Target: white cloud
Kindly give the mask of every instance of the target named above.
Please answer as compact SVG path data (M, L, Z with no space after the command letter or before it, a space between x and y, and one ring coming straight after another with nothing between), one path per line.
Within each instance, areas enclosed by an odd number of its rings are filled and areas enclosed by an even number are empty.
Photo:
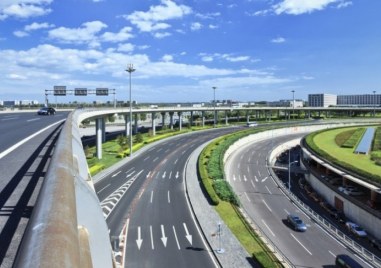
M38 23L34 22L34 23L27 25L24 27L25 31L32 31L42 29L52 28L56 25L52 24L46 23Z
M23 19L31 17L35 17L45 15L53 11L47 7L54 0L2 0L0 3L0 20L4 20L10 17L23 18Z
M13 33L15 36L20 38L25 37L30 35L26 32L24 31L23 31L14 31Z
M83 23L81 28L72 28L60 27L49 31L49 37L63 43L70 43L77 44L90 43L90 44L98 42L96 36L102 29L108 26L102 22L98 21L93 21L84 23Z
M198 22L194 22L196 23L192 23L190 28L191 28L192 31L197 31L201 29L202 28L202 24Z
M156 32L158 33L154 33L153 36L158 39L161 39L166 37L171 36L171 33L167 32Z
M209 24L208 28L209 26L209 29L215 30L214 29L220 28L216 25Z
M173 56L171 55L166 54L166 56L165 54L162 58L162 61L166 62L170 62L173 61Z
M323 10L328 7L344 8L350 6L352 3L352 1L346 0L282 0L277 3L272 5L270 9L257 11L252 15L259 16L263 16L271 14L277 14L275 15L285 14L298 15Z
M156 6L151 6L147 12L140 11L136 11L131 14L124 17L128 20L134 25L142 32L154 32L167 29L171 27L168 23L162 22L165 21L182 18L188 14L192 13L192 9L190 7L183 5L177 5L174 1L168 0L161 0L161 4ZM163 34L159 35L155 38L162 38ZM164 36L168 36L165 33Z
M125 43L127 44L119 44L117 50L117 51L126 52L132 52L134 50L135 46L129 43Z
M231 62L236 62L249 61L251 57L247 56L236 56L229 54L223 54L217 53L210 55L203 53L201 53L200 56L201 56L201 60L205 62L211 62L215 60L213 59L222 59Z
M278 37L273 39L270 41L273 43L282 43L286 42L286 39L282 37Z
M127 40L133 37L132 33L131 35L132 29L131 27L124 27L117 33L108 32L104 33L101 37L102 41L109 42L122 42Z
M201 60L205 62L211 62L215 59L211 56L202 56Z
M216 12L214 13L207 13L203 14L199 13L195 14L195 16L201 19L213 19L222 15L221 14L220 12Z

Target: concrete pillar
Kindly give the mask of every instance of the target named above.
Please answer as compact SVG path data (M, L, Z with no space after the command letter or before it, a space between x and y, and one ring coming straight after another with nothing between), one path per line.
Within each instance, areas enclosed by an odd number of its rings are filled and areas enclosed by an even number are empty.
M280 119L280 110L278 108L277 113L277 117L279 121Z
M154 112L153 111L151 115L152 119L151 117L152 123L152 135L155 136L156 134L156 127L155 123L156 117L155 119L156 113Z
M169 112L170 120L170 129L173 130L173 124L174 126L173 122L173 118L174 112Z
M106 142L106 122L105 118L102 118L102 143Z
M202 117L201 115L202 121L202 127L205 127L205 111L202 111Z
M103 118L97 118L96 121L96 154L98 159L102 159L102 132Z
M134 130L135 136L138 132L138 116L137 112L134 116Z
M258 119L258 110L255 111L255 117L257 121Z
M190 114L190 118L189 123L191 128L193 125L193 111L191 111Z
M179 124L179 131L183 130L182 129L182 112L178 112Z
M228 111L225 111L225 125L228 125Z
M163 130L165 126L165 117L166 113L165 112L161 112L162 120L162 126Z

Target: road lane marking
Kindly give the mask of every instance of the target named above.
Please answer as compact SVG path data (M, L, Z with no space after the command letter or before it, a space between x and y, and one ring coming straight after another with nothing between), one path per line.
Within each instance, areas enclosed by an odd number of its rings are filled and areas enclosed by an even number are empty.
M104 190L112 184L108 184L99 191L96 193L98 194Z
M135 167L134 167L130 168L130 169L125 172L128 173L135 169Z
M157 158L154 158L153 162L156 162L159 158L160 157L155 157Z
M265 182L268 178L269 177L265 177L265 178L261 180L261 182Z
M175 178L178 179L179 177L179 172L177 171Z
M273 232L262 218L263 225L264 224L271 234L275 237L275 234Z
M329 250L328 251L335 259L336 257L336 255L332 252Z
M169 175L169 179L171 179L172 174L172 170Z
M178 160L177 158L174 162L174 164L175 166Z
M265 187L269 193L270 194L272 194L268 187L267 186L266 184Z
M156 151L159 152L164 148L160 148Z
M149 159L151 157L149 156L143 159L143 161L145 161Z
M259 177L261 177L261 173L259 169L258 171Z
M33 121L40 120L40 118L36 118L34 119L30 119L26 121L28 122L32 122Z
M165 232L164 227L165 226L161 225L161 231L162 235L161 239L163 243L164 247L166 247L167 243L167 237L165 236Z
M136 241L139 251L140 250L143 240L141 238L141 228L142 227L138 226L138 231L137 229L138 235L138 239Z
M253 177L255 177L255 181L258 182L258 180L256 176Z
M270 212L272 212L271 208L270 208L266 202L262 199L263 202Z
M290 214L285 208L284 211L287 212L285 213L289 215Z
M153 236L152 227L150 224L150 231L151 243L151 247L153 251L154 249L154 245Z
M136 171L132 171L132 172L126 175L126 179L127 178L134 174ZM126 171L126 173L127 173L127 172Z
M173 230L176 242L179 250L180 250L180 247L176 232L175 228L173 225Z
M17 148L33 138L50 128L65 121L65 119L64 119L48 126L33 134L17 143L10 147L4 151L0 153L0 159L1 159L5 156L9 154L9 153L13 151Z
M238 165L238 169L240 169L240 162Z
M166 176L166 172L165 170L162 176L163 180Z
M298 240L291 232L290 234L303 248L311 255L313 254Z
M244 180L246 183L247 179L246 176L244 174Z
M245 191L244 193L248 201L251 202L250 198L249 197Z
M248 165L247 170L248 174L250 174L250 169Z
M168 203L170 203L170 191L168 191Z
M115 177L121 173L121 171L118 172L112 175L112 177Z
M151 191L150 203L154 202L153 201L153 191Z
M251 184L252 184L253 188L257 188L256 187L254 183L253 180L250 180Z
M187 227L185 223L183 223L184 228L186 233L186 237L189 243L192 245L192 235L190 235Z

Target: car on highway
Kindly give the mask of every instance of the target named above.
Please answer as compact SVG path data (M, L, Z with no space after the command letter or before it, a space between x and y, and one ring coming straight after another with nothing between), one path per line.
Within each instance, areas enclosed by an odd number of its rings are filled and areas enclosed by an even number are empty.
M254 127L258 126L258 123L256 122L249 122L245 125L248 127Z
M349 256L344 254L339 254L341 255L337 255L335 261L335 267L352 268L363 268L357 261L353 259Z
M57 112L56 111L54 108L50 107L44 107L39 110L37 112L38 115L53 115Z
M357 187L353 186L342 186L338 187L338 190L343 193L349 195L356 196L360 196L364 194L364 192L360 191Z
M364 229L355 223L351 222L346 222L346 224L345 224L348 230L353 234L358 237L366 237L367 235L367 234Z
M289 214L287 217L287 222L292 225L293 229L303 232L307 230L307 226L304 223L299 217L295 215Z

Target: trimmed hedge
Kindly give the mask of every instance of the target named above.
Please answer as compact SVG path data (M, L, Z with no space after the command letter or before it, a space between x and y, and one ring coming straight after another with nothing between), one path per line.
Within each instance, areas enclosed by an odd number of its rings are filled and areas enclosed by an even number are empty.
M97 173L104 169L105 167L106 166L99 164L97 164L89 168L89 171L92 176Z
M366 130L366 128L357 128L350 137L346 140L342 146L342 147L347 148L354 148L359 142L364 134Z

